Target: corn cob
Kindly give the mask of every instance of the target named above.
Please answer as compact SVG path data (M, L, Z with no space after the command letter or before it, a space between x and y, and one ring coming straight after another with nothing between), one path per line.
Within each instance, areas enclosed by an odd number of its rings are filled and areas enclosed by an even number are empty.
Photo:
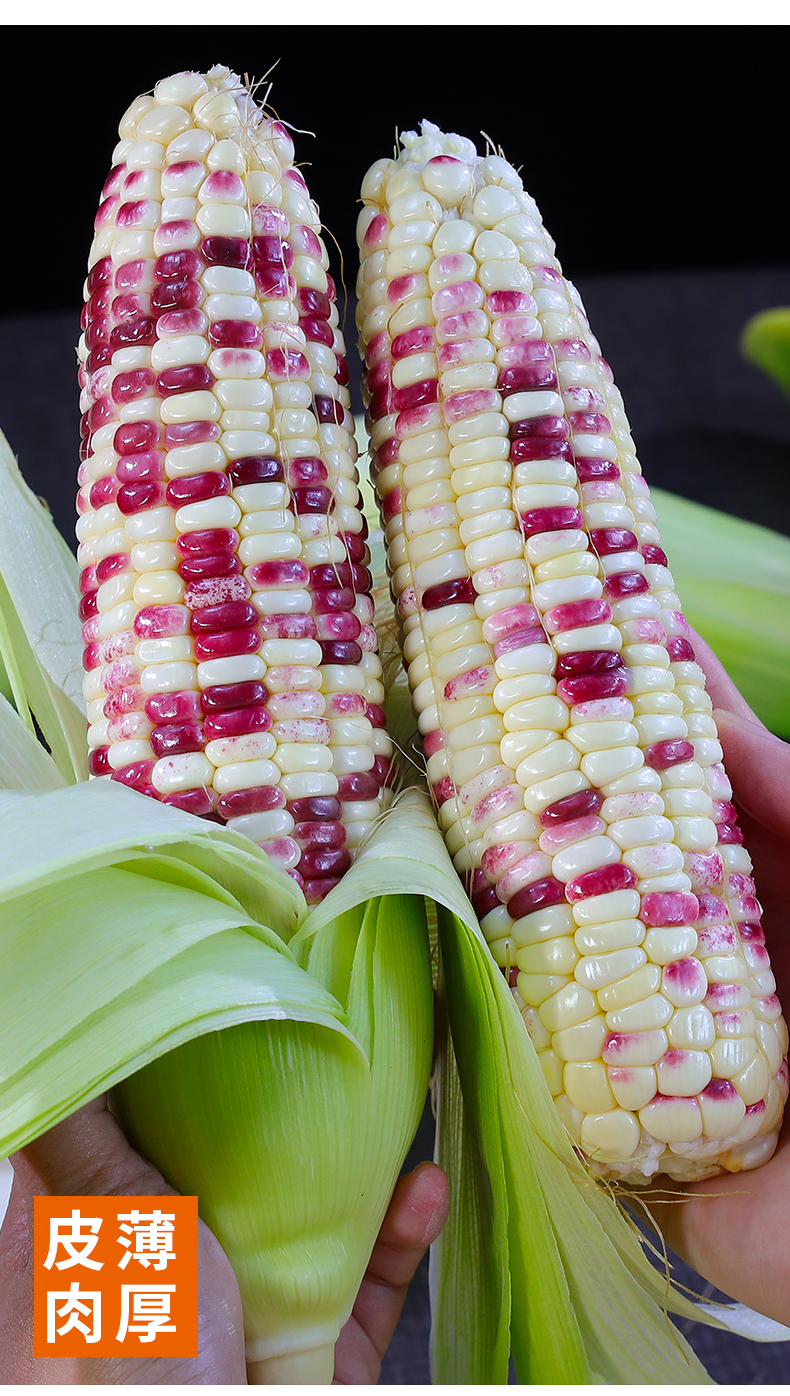
M338 880L385 803L391 746L384 730L383 697L358 479L343 338L318 211L294 162L293 143L283 124L267 118L234 74L218 66L207 74L177 73L134 102L125 115L95 223L78 354L83 441L77 502L90 771L247 834L301 885L309 902L317 902Z
M363 183L357 319L363 353L371 451L403 648L431 788L449 850L467 886L492 953L510 981L564 1124L596 1171L640 1182L659 1172L685 1180L756 1166L772 1154L788 1088L787 1036L765 947L749 856L743 845L701 668L694 655L620 397L572 284L564 278L536 206L509 163L425 122L421 134L405 133L399 155L374 164Z

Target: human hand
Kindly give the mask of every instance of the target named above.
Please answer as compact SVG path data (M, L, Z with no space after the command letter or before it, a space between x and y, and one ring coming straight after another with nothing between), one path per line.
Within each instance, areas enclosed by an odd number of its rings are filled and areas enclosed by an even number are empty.
M701 1275L733 1298L785 1324L790 1323L790 1115L788 1111L775 1155L758 1170L714 1177L702 1183L666 1185L666 1192L676 1192L676 1201L648 1204L668 1244ZM773 736L751 710L702 638L693 636L695 654L706 673L726 766L746 844L753 860L757 894L764 910L762 919L780 1000L786 1013L790 1007L790 945L787 934L790 877L790 745Z
M194 1358L138 1355L37 1358L33 1353L33 1199L35 1195L171 1195L173 1191L158 1172L131 1148L102 1099L90 1103L13 1158L15 1177L6 1218L0 1232L0 1384L117 1384L246 1385L242 1312L238 1286L229 1261L208 1227L199 1222L199 1353ZM409 1283L428 1245L438 1236L447 1212L447 1187L444 1173L428 1162L398 1182L350 1318L337 1343L335 1381L341 1384L376 1384L381 1362L395 1328Z

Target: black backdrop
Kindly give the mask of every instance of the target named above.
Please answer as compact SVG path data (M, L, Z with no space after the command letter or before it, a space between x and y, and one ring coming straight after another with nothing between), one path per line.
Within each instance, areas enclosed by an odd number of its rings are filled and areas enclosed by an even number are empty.
M278 60L270 102L281 117L316 136L297 136L297 151L326 224L352 259L360 177L374 159L391 152L397 127L408 130L424 117L478 140L485 130L522 171L570 274L780 264L789 261L785 215L787 30L777 26L439 26L341 25L132 26L121 23L104 26L6 26L3 30L4 149L0 160L2 285L0 315L72 308L79 305L92 221L122 113L134 97L171 72L222 63L257 79Z

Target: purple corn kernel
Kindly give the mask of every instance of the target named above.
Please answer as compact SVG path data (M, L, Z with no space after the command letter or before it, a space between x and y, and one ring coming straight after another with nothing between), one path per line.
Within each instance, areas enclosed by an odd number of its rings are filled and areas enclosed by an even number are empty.
M632 531L622 528L607 528L605 529L595 529L590 531L590 540L594 549L601 557L624 551L635 551L638 547L638 539Z
M397 361L414 353L430 351L434 348L436 340L434 327L428 325L414 328L399 335L393 339L390 351L393 359Z
M341 805L340 800L333 796L315 796L301 798L291 802L288 807L290 813L297 823L305 820L314 821L339 821L341 817Z
M255 456L250 456L237 459L229 464L228 471L234 487L261 482L276 482L284 480L284 474L283 467L280 461L273 457Z
M161 439L161 425L152 421L140 421L123 424L117 428L113 441L114 449L121 455L134 454L152 449L159 446Z
M252 706L206 716L203 721L203 729L206 740L239 736L254 732L266 732L272 727L272 718L262 706Z
M317 848L304 852L298 866L298 870L306 879L330 877L340 878L350 868L352 859L350 851L345 848L328 848Z
M260 786L228 793L221 796L217 803L217 813L226 820L248 814L284 808L286 801L283 793L277 786Z
M105 577L99 578L98 565L85 568L81 573L79 583L79 588L82 595L87 594L96 590L100 581L107 580L108 577L115 574L115 570L106 573ZM128 559L128 554L115 554L112 558L125 557ZM127 570L122 567L116 570Z
M334 512L335 502L331 490L322 486L316 487L298 487L293 490L293 506L296 514L300 515L311 514L327 515Z
M96 262L89 272L87 280L87 288L91 295L102 287L112 285L114 272L112 260L108 255Z
M332 889L340 883L340 877L329 877L304 880L297 869L290 869L287 874L299 882L302 887L307 904L311 906L320 904Z
M589 411L570 411L567 416L572 431L600 435L607 435L611 430L611 424L608 418L600 413Z
M107 747L93 748L89 755L88 761L89 773L96 777L110 774L112 769L109 762L108 751Z
M584 674L561 680L558 684L557 693L560 698L571 706L581 703L595 701L606 698L623 696L626 692L627 672L624 667L596 673Z
M287 482L291 488L295 488L322 485L327 479L327 469L324 463L317 457L300 457L288 462L286 469Z
M259 680L250 680L231 684L210 686L204 690L200 696L200 702L203 712L208 714L233 708L264 705L269 695L265 685Z
M110 347L115 351L129 346L152 345L156 342L156 322L154 318L146 316L140 316L136 318L115 326L110 335Z
M612 613L608 602L601 599L587 599L579 601L564 603L551 608L544 614L544 622L548 631L553 634L572 629L610 622Z
M583 527L583 517L580 509L571 507L555 506L526 511L520 516L525 533L528 537L538 533L556 531L568 529L579 529Z
M192 814L205 817L213 812L216 797L213 791L205 788L179 792L162 797L162 803Z
M123 768L112 773L111 779L136 789L143 789L144 793L156 794L151 785L151 776L155 763L152 759L132 763Z
M374 704L367 704L365 708L365 714L374 728L381 729L386 728L386 716L384 710L380 705Z
M266 561L248 568L248 575L258 589L296 586L305 587L310 583L310 573L306 565L298 560Z
M96 598L96 591L85 595L80 601L78 610L79 620L84 621L98 614L98 606Z
M714 800L712 804L712 816L715 823L732 823L737 822L737 814L735 806L732 802L721 800Z
M374 761L372 769L372 773L376 778L380 786L389 786L394 778L395 774L395 769L391 759L377 756Z
M543 907L561 904L565 901L565 890L562 883L552 877L539 879L518 891L507 903L508 914L515 920ZM498 898L494 905L498 904Z
M189 691L149 695L145 703L145 714L152 722L159 725L190 722L201 717L201 708L199 694Z
M341 800L352 801L366 801L376 799L379 793L379 782L373 772L354 772L340 777L338 793Z
M89 353L85 362L85 366L88 374L92 375L111 362L112 356L112 351L108 345L98 345Z
M84 490L80 491L77 500L77 508L79 513L87 512L87 507L98 509L104 505L113 501L117 498L121 483L114 474L95 481L90 490L87 504L84 498Z
M620 479L620 470L615 462L597 458L577 457L575 462L577 475L579 482L584 483L605 480L616 481Z
M226 552L210 555L190 556L178 564L177 570L180 577L187 582L198 582L210 579L228 579L241 574L241 563L238 558Z
M248 601L234 601L214 606L210 606L191 614L191 628L193 632L228 630L237 627L254 625L258 620L257 611Z
M181 753L201 751L205 745L205 739L200 722L186 722L175 724L168 724L157 727L150 735L149 740L157 758Z
M119 484L131 484L157 482L165 481L166 475L164 460L164 453L157 451L146 451L135 455L129 454L119 458L116 468L116 477Z
M196 364L166 369L157 375L156 382L157 389L162 396L170 396L176 394L210 389L214 383L214 378L209 369L203 364Z
M438 379L431 379L423 380L400 389L394 389L392 393L392 406L390 410L397 412L407 411L422 405L438 402Z
M317 615L321 615L331 611L340 611L353 610L356 600L356 593L349 586L339 588L322 588L315 591L314 596L314 608Z
M331 349L335 341L335 332L325 319L303 316L298 323L308 342L315 343L320 343Z
M552 828L557 825L598 813L603 803L603 795L592 787L562 798L543 810L539 817L540 821L544 828Z
M610 864L591 871L567 883L565 890L568 901L573 902L619 890L632 889L637 886L637 878L634 872L624 864Z
M718 839L718 844L733 844L742 845L744 842L744 835L736 823L721 823L716 826Z
M257 629L238 627L223 631L211 631L196 637L194 641L195 660L199 662L210 659L257 653L261 644L261 637Z
M178 551L185 556L211 554L228 551L232 552L239 544L239 535L235 529L223 528L215 528L193 531L181 534L177 539L176 546Z
M230 493L230 482L223 472L211 471L204 473L172 480L168 484L166 492L167 503L177 508L184 504L226 495Z
M116 405L122 406L141 397L150 395L154 389L155 377L152 370L145 368L138 368L115 376L111 390L113 401Z
M261 296L273 299L286 300L295 288L295 284L292 277L285 268L274 265L263 264L256 267L255 274L256 288Z
M204 261L195 250L187 249L162 254L154 263L154 276L158 282L178 281L197 278L203 269Z
M557 379L553 364L549 363L534 363L536 364L514 366L501 370L496 387L506 397L518 392L529 391L541 388L550 389L557 387Z
M294 254L292 247L282 238L271 235L261 235L253 238L252 242L253 254L256 264L264 265L268 264L281 266L288 270L293 266Z
M305 851L328 847L331 848L342 847L346 832L343 824L338 821L304 821L295 825L292 835Z
M350 564L346 562L315 565L310 569L310 586L315 590L330 589L350 586L352 579L352 573Z
M542 417L531 417L512 424L510 428L510 440L514 443L527 439L538 438L541 442L545 439L564 441L569 437L569 427L566 418L554 415L547 415Z
M240 320L225 320L212 323L209 328L208 335L209 342L216 348L224 348L261 349L263 342L262 330L252 322Z
M331 313L331 304L328 297L323 293L315 289L307 287L300 287L297 292L296 299L296 306L301 316L307 316L321 320L327 320Z
M688 662L695 660L695 653L693 647L685 637L675 636L667 639L666 644L666 648L672 662Z
M675 765L694 760L694 749L692 743L684 739L670 739L662 742L655 743L644 749L645 764L659 771L667 769Z
M305 381L312 375L309 362L305 355L299 350L288 350L276 349L266 352L266 360L267 372L273 380L286 381L290 380Z
M558 680L570 678L589 673L598 673L611 670L622 670L623 664L619 651L591 650L569 653L558 656L555 668L555 676Z
M232 267L247 270L252 268L253 262L252 250L246 239L212 236L203 240L200 250L203 261L208 265L218 265Z
M360 663L362 658L362 651L358 644L352 641L327 641L321 642L322 658L322 663L342 665L351 664L355 665Z
M765 944L765 934L760 922L743 922L738 924L738 932L742 941L750 944L761 945Z
M473 907L478 920L482 920L490 911L500 905L499 899L496 890L492 885L473 892L471 898Z
M607 601L616 601L631 596L643 594L649 591L649 584L644 574L633 571L610 575L604 584L603 595Z
M667 566L667 557L661 546L650 544L644 544L640 550L642 555L647 563Z
M84 648L82 656L83 667L87 672L99 666L102 662L99 652L99 645L94 642Z
M476 598L476 594L471 578L458 578L427 588L422 597L422 605L425 610L434 610L448 605L459 604L473 604Z
M154 288L150 298L151 309L159 313L179 309L192 309L198 307L202 293L202 289L198 281L189 279L166 281Z

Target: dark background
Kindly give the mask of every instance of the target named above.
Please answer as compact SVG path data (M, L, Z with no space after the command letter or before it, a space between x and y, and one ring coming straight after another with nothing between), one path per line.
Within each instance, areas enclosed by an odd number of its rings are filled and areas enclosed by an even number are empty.
M518 168L541 209L566 271L582 292L594 330L616 373L649 482L790 534L790 400L739 356L739 331L755 311L790 302L790 241L787 228L787 31L784 27L520 26L131 26L4 26L2 102L6 132L0 167L0 422L33 489L46 497L66 539L73 540L78 414L74 351L93 219L123 112L134 98L174 71L222 63L258 79L279 59L269 104L283 118L315 136L295 135L298 156L325 223L345 251L345 282L352 290L356 277L355 227L361 178L371 162L392 152L396 133L429 119L480 142L484 130ZM790 1351L785 1344L759 1345L683 1324L718 1383L781 1384L788 1380ZM384 1384L427 1382L427 1274L423 1264L381 1375ZM410 1161L431 1154L431 1122L427 1113ZM358 383L351 309L346 321L352 382ZM710 1295L711 1288L681 1269L680 1279ZM80 65L66 52L77 41Z
M133 99L171 72L223 64L257 79L275 64L270 103L281 117L316 136L296 136L298 160L311 163L306 178L327 225L352 258L360 176L374 160L391 153L397 131L415 127L423 117L478 141L483 130L502 148L539 204L568 274L768 265L787 261L786 201L787 31L782 27L524 26L121 26L8 26L3 28L3 101L6 129L0 176L6 213L0 223L3 315L69 308L79 303L92 222L122 114ZM63 50L77 43L81 62L76 66Z

